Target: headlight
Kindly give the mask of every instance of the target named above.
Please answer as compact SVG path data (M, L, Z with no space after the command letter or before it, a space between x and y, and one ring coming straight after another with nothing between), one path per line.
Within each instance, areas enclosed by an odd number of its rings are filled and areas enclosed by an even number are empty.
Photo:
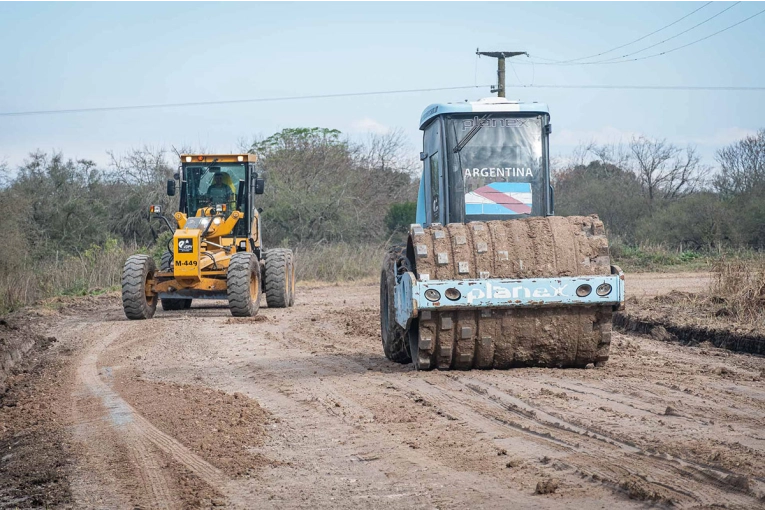
M588 284L584 284L579 286L576 290L576 292L577 296L581 297L585 297L589 295L592 291L592 287Z
M214 226L215 225L219 225L221 222L222 221L220 217L215 217L212 222Z
M441 297L440 292L434 289L427 289L424 294L426 298L427 299L432 302L434 302L439 301Z
M604 283L597 287L596 292L600 297L605 296L609 294L612 290L612 286L610 284Z
M211 218L209 217L205 217L200 220L200 226L203 230L204 229L210 224Z
M461 296L461 294L459 290L455 288L450 288L445 291L445 296L450 300L454 301L458 300Z

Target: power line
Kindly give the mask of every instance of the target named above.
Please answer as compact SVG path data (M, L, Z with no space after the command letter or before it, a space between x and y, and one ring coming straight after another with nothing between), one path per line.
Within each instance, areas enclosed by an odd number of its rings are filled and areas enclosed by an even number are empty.
M666 90L689 91L765 91L765 86L690 86L638 85L575 85L567 84L563 85L541 84L534 84L532 85L522 85L519 87L510 87L513 88L540 88L563 89L603 89L626 90Z
M612 59L594 62L583 62L559 65L584 65L607 64L616 64L643 60L660 56L679 50L703 41L715 36L739 25L765 12L765 9L758 12L740 21L711 34L683 45L667 50L646 56L629 59L617 60L632 55L639 53L651 47L641 49L636 52ZM535 62L538 65L557 65L559 64ZM521 62L515 62L518 64L525 64ZM718 15L725 11L721 11ZM657 43L657 45L662 43Z
M583 57L567 60L556 60L535 56L534 58L548 61L552 63L558 64L576 62L582 60L598 57L636 43L664 30L676 24L708 6L714 2L710 1L691 12L667 25L664 26L652 32L625 44L615 47L603 52Z
M336 98L414 93L469 89L490 87L492 85L474 85L470 86L440 87L433 88L411 89L329 94L294 96L212 101L136 105L101 107L47 110L9 112L0 112L0 117L23 116L57 114L82 113L114 111L151 109L232 104L276 102L281 101Z
M715 36L739 25L765 12L765 9L764 9L736 23L718 31L684 45L650 55L624 60L618 60L602 63L611 64L630 62L643 60L668 54L703 41ZM587 64L586 62L581 64Z
M685 30L668 38L656 43L631 53L628 53L619 57L615 57L597 62L589 62L592 63L605 63L616 60L625 58L637 54L665 43L689 32L704 24L721 15L742 2L737 1L716 14Z
M472 89L477 88L488 88L492 85L474 85L472 86L464 86L382 91L296 96L214 101L209 101L121 106L69 109L8 112L0 112L0 117L25 116L55 114L84 113L114 111L168 108L249 103L262 103L295 100L324 99L333 98L399 94L425 92ZM578 85L566 84L562 85L546 84L529 84L510 88L536 88L571 89L660 90L705 91L765 91L765 86L692 86L642 85Z

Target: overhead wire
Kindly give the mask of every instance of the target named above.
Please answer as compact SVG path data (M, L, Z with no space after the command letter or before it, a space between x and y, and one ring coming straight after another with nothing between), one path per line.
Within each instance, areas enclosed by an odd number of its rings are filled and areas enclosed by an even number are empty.
M478 85L394 90L311 95L212 101L207 101L120 106L50 110L43 110L8 112L0 112L0 117L28 116L37 115L83 113L134 110L234 104L251 103L263 103L296 100L325 99L347 97L358 97L378 95L386 95L481 88L488 88L493 85ZM518 88L588 89L659 90L709 91L765 91L765 86L680 86L658 85L617 85L535 84L532 78L532 84L524 85L519 81Z
M625 90L665 90L688 91L765 91L765 86L685 86L645 85L576 85L566 84L562 85L546 84L534 84L532 85L523 85L522 88L541 88L564 89L602 89Z
M649 55L635 58L624 58L634 55L663 43L674 38L678 35L681 35L719 15L741 2L737 2L708 19L683 32L665 40L632 53L617 57L600 61L590 62L581 62L562 64L535 62L532 61L528 63L516 62L516 64L529 65L533 64L540 65L590 65L613 64L623 63L644 60L664 55L693 45L708 39L733 28L747 21L764 13L765 9L761 10L746 18L713 33L683 45Z
M587 56L566 60L558 60L534 56L534 58L547 61L558 64L574 62L591 58L595 58L631 45L658 33L680 22L713 3L711 0L691 12L667 25L664 26L639 38L624 44L599 53Z
M443 91L490 87L490 85L471 85L467 86L441 87L377 91L306 95L227 100L153 104L99 107L44 110L18 111L14 112L0 112L1 117L80 113L151 109L217 105L275 102L281 101L354 97L413 93Z
M634 52L600 61L590 62L583 62L583 64L606 63L612 61L626 58L630 56L638 54L677 38L720 16L742 2L738 1L732 4L721 11L689 28L681 32L663 40L643 48Z
M654 54L636 58L624 60L620 60L611 62L603 62L608 64L615 63L621 63L644 60L668 54L703 41L715 36L739 25L755 17L765 13L765 9L760 11L738 22L725 28L699 39L693 41L684 45L680 46Z

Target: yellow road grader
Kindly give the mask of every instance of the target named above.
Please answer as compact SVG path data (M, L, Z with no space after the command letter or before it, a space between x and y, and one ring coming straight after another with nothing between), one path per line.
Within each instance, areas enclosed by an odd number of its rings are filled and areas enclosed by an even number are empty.
M151 217L162 220L174 234L168 249L162 256L159 270L151 256L140 254L129 257L124 266L122 278L122 296L124 312L128 319L139 320L152 318L159 302L165 311L189 309L193 299L227 299L232 315L239 317L255 316L258 312L261 293L265 291L268 307L290 307L294 304L295 260L290 249L263 249L259 210L254 197L263 193L265 182L257 173L257 156L252 154L212 155L181 155L180 171L167 184L167 195L176 195L176 182L180 183L179 210L173 215L177 228L163 215L160 206L151 206Z

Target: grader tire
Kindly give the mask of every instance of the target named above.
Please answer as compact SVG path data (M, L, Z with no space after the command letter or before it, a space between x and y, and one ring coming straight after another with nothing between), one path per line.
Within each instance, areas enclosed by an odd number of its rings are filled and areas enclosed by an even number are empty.
M260 285L260 273L258 260L253 253L242 252L234 254L231 258L227 273L227 293L231 314L236 317L249 317L254 316L258 313L261 290Z
M381 274L380 287L380 312L381 334L384 353L389 360L406 365L412 361L409 350L409 339L407 333L395 320L394 292L395 288L395 273L396 261L405 256L406 248L402 246L396 246L391 248L384 258Z
M175 311L190 308L191 303L191 299L176 299L164 298L159 300L163 311ZM167 251L162 254L160 264L160 270L164 272L169 272L173 270L173 261L174 257L172 252Z
M265 287L267 304L269 308L284 308L290 306L291 296L294 286L293 270L291 269L292 251L287 249L274 249L265 251Z
M295 285L296 279L295 256L291 250L289 253L289 269L288 273L290 281L289 284L289 301L288 306L291 307L294 305L295 299Z
M156 294L152 294L147 286L153 278L156 268L154 261L150 255L133 255L128 258L124 266L122 277L122 297L124 313L129 320L142 320L152 318L155 312L158 300Z

